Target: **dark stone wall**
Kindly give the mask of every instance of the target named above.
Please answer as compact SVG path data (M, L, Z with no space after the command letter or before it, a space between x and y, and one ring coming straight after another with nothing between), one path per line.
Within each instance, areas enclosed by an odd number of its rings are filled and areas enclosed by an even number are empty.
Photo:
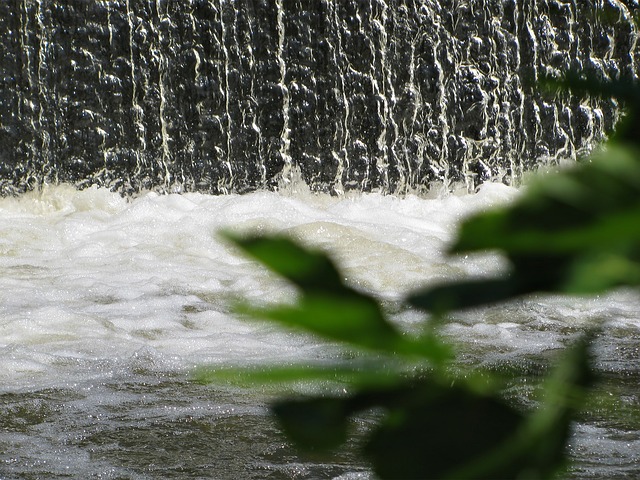
M573 68L608 78L637 74L635 2L606 1L424 0L109 0L9 0L0 2L0 146L0 187L3 193L19 192L46 182L68 181L81 186L100 184L128 193L149 188L168 191L196 190L215 193L276 187L296 166L313 189L328 191L355 189L397 192L426 188L432 180L466 181L470 186L492 177L514 177L542 162L574 157L594 144L614 125L619 113L614 101L584 100L564 94L556 98L545 98L530 87L541 74L559 74Z

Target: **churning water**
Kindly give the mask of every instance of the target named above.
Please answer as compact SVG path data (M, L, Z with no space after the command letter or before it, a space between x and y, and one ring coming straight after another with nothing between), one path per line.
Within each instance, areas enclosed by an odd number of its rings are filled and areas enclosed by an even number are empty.
M162 195L151 193L128 199L102 188L79 191L67 185L0 201L0 432L0 478L370 478L367 469L355 457L351 443L329 460L299 455L283 438L267 414L265 405L273 392L194 384L190 380L193 366L208 364L228 366L331 360L342 353L309 337L279 330L268 323L240 321L227 310L230 297L241 296L260 302L290 300L295 294L291 288L233 250L217 236L220 229L285 232L306 243L329 250L341 265L348 283L379 295L392 306L409 290L433 281L496 272L502 262L493 255L448 259L443 253L459 220L471 212L511 200L518 190L499 184L487 184L476 194L400 198L367 193L338 198L304 192L288 193L258 192L244 195L212 196L204 194ZM599 299L534 299L456 316L445 330L460 342L460 357L465 363L494 367L520 365L535 371L541 369L550 353L561 347L593 318L607 318L606 332L598 341L597 369L605 375L615 413L599 404L578 424L571 446L576 478L631 478L639 473L640 427L638 420L640 357L640 326L637 296L625 292ZM423 318L417 313L394 307L396 321L410 329ZM527 383L516 387L515 397L527 398ZM356 428L367 429L365 419Z
M525 171L586 153L616 124L620 110L613 99L586 99L568 94L543 95L532 85L542 77L578 70L602 79L638 77L636 0L579 1L451 0L294 1L168 0L23 0L0 2L0 194L24 194L0 200L0 478L370 478L349 444L329 460L297 454L276 429L264 408L273 391L195 385L189 378L193 367L202 363L226 366L330 360L341 353L332 346L261 323L247 323L228 313L229 298L239 296L262 302L292 299L296 292L219 241L218 230L280 231L333 252L351 285L379 294L403 328L415 328L422 316L398 306L405 292L432 281L493 273L503 265L494 255L449 259L443 253L459 220L470 212L513 199L516 189L489 182L476 195L385 196L367 192L427 194L430 185L464 184L470 191L483 182L518 180ZM460 341L461 362L493 368L515 365L535 373L592 318L606 318L607 327L597 343L597 369L604 375L600 398L577 426L571 445L575 478L637 478L640 474L639 320L637 296L624 292L598 299L531 299L454 317L445 332ZM298 173L309 187L296 193L269 193ZM512 392L517 401L529 401L526 381Z

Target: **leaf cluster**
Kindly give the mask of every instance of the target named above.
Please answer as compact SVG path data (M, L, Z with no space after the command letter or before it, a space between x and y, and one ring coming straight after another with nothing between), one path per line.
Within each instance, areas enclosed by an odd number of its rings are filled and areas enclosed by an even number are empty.
M202 381L220 381L239 374L250 381L329 380L344 384L346 393L282 399L272 409L288 436L302 448L329 451L347 440L351 418L366 411L383 412L367 438L364 451L379 478L549 478L560 472L566 463L565 449L573 416L580 407L592 378L589 362L589 346L594 330L587 331L561 358L544 383L544 398L536 410L522 411L505 402L494 383L452 376L449 367L453 351L432 328L417 336L404 334L389 320L376 298L347 286L337 267L326 254L306 248L281 235L240 237L227 233L225 237L247 254L296 286L301 294L296 304L262 308L241 304L238 312L276 322L286 327L302 330L363 352L363 363L250 370L201 370L198 375ZM451 248L450 254L492 250L503 253L512 268L500 277L443 284L407 295L406 304L430 312L433 318L444 319L448 312L511 300L522 295L544 292L559 294L594 294L621 286L640 285L640 158L636 136L620 136L571 170L540 178L512 205L476 215L463 223ZM575 91L617 97L628 104L627 118L637 118L640 90L633 82L602 83L582 77L570 77L564 82Z

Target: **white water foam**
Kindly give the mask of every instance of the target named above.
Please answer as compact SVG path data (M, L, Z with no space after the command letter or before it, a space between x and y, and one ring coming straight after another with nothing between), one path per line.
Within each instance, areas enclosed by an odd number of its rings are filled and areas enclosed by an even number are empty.
M45 385L88 375L102 376L122 366L147 361L159 369L179 369L203 363L242 364L254 362L291 361L317 356L323 349L317 343L266 324L238 320L228 310L230 298L243 297L256 302L290 301L296 294L291 287L241 255L219 237L220 230L286 233L303 243L329 251L341 267L349 283L393 302L422 285L455 278L488 275L505 267L505 262L495 254L450 258L445 251L461 219L472 212L508 202L518 194L516 189L499 184L487 184L475 195L444 195L438 198L398 197L369 194L338 198L301 192L285 195L269 192L223 196L192 194L160 196L151 192L131 200L102 189L77 190L62 185L15 199L0 199L0 379L5 388ZM635 296L623 292L602 299L548 298L455 315L448 329L454 336L502 355L532 353L561 347L569 332L591 318L606 318L619 329L638 328ZM409 324L423 320L423 315L405 311L398 320Z
M293 195L260 192L239 196L211 196L200 194L168 195L147 194L128 200L103 189L76 190L62 185L19 198L0 200L0 363L0 380L6 389L70 381L76 376L109 374L111 369L142 361L158 364L153 368L174 369L205 363L242 364L253 362L288 361L318 356L318 344L281 331L270 325L240 321L228 312L229 299L240 296L260 303L292 299L295 293L289 286L241 255L219 238L223 228L246 232L283 232L302 242L329 251L341 267L349 283L392 301L425 284L469 275L482 276L504 269L504 261L495 254L451 259L444 253L460 220L472 212L505 203L517 195L517 190L500 184L486 184L476 195L446 195L439 198L398 197L367 194L340 199L301 192ZM449 328L455 336L516 354L560 347L558 331L612 310L625 326L635 325L635 302L630 300L555 299L457 315ZM407 311L400 319L409 323L423 320L423 316Z
M204 430L228 424L239 450L234 454L215 453L199 439L188 451L202 459L192 475L202 475L212 457L220 463L218 478L251 474L260 479L262 469L288 469L292 460L272 455L282 450L270 435L255 455L253 443L238 440L245 428L256 428L254 418L264 416L264 408L232 393L231 399L181 384L195 365L239 365L304 362L332 358L340 353L315 339L281 330L272 324L238 319L229 311L230 298L243 297L259 303L293 300L296 291L221 240L219 232L224 229L246 232L279 232L332 253L350 284L379 296L391 306L414 288L448 279L488 275L504 269L505 261L495 254L449 258L445 252L460 221L472 212L507 203L518 195L518 190L499 184L485 184L476 195L443 195L437 198L399 197L365 194L339 198L300 192L215 196L192 194L160 196L151 192L129 200L103 189L76 190L67 186L50 187L41 192L0 200L0 381L4 412L23 422L19 408L25 408L26 422L37 421L34 427L13 426L3 441L8 453L1 458L7 473L33 472L41 464L43 479L69 468L77 475L138 475L142 470L163 475L182 471L181 454L164 461L149 455L145 442L122 449L112 439L126 443L128 427L154 439L161 432L185 432L181 422L202 422ZM639 374L637 296L630 292L619 292L602 298L534 298L452 316L445 332L460 342L460 360L489 367L540 358L566 344L593 318L607 318L609 327L598 341L597 369L617 375ZM365 468L309 464L308 479L317 471L368 478ZM399 307L393 317L406 329L418 328L425 315ZM574 452L583 465L602 465L609 476L624 467L609 467L599 459L600 450L585 452L579 448ZM578 428L577 445L588 444L591 425ZM633 469L638 455L627 450L619 465ZM637 387L629 387L622 393L626 403L638 401ZM606 448L617 449L617 438L627 427L617 427ZM208 442L226 442L212 430ZM174 379L171 388L162 385L165 374ZM624 434L635 442L638 432L632 430ZM175 448L168 436L164 448Z
M221 228L252 232L284 232L303 242L330 251L342 267L348 282L393 300L424 283L469 273L482 274L500 267L496 257L451 261L443 253L457 223L470 212L506 201L515 196L517 190L498 184L485 186L477 195L425 199L414 197L400 198L371 194L339 199L302 192L294 195L261 192L238 196L213 196L194 194L160 196L152 193L128 200L103 189L76 190L67 186L51 187L41 192L0 200L0 382L5 389L69 382L86 375L109 375L111 370L146 359L161 368L179 368L207 362L236 363L297 359L317 355L317 345L267 325L240 321L228 313L228 300L235 295L266 302L291 299L293 290L224 243L218 235Z

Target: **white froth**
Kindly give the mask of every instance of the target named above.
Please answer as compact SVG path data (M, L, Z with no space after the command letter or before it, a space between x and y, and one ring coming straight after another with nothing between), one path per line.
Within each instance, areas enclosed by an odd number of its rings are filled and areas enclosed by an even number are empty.
M129 368L136 362L148 362L147 368L182 368L204 363L238 364L271 361L289 361L324 355L314 340L280 331L272 325L236 319L229 312L229 299L240 296L264 303L292 298L292 289L223 242L217 233L222 229L255 232L284 232L305 243L330 251L342 267L348 282L389 299L398 299L409 291L427 283L469 275L484 275L503 268L503 260L491 255L454 259L446 257L446 248L460 220L472 212L509 201L518 193L505 185L489 184L473 195L424 199L412 196L401 198L371 194L337 198L302 193L293 195L259 192L245 195L215 196L192 194L161 196L151 193L129 200L102 189L76 190L66 186L53 187L15 199L0 199L0 380L5 387L53 382L70 382L85 375L105 375L110 369ZM452 322L451 333L499 348L534 350L557 347L557 335L528 325L520 311L513 320L509 311L496 320L487 311L474 321L459 317ZM581 309L595 309L586 302Z

